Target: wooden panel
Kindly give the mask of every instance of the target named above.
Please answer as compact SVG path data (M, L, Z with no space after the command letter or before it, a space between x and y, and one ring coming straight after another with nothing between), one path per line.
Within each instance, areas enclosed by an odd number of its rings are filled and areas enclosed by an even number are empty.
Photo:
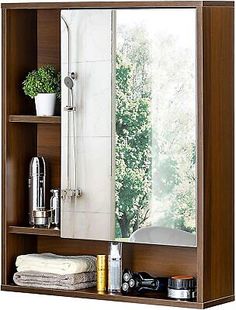
M233 6L235 2L231 1L211 1L195 1L141 1L135 2L129 1L117 2L119 1L109 2L102 2L66 2L36 3L9 3L11 4L3 3L2 6L4 8L25 8L46 9L81 8L121 8L144 7L196 7L217 5L218 6Z
M7 104L6 106L8 114L34 114L35 110L33 100L23 94L22 83L29 71L35 69L36 65L37 46L36 37L36 12L33 10L19 10L21 11L11 10L7 11L6 48L6 60L7 78L6 82L7 88L6 96Z
M22 123L38 123L55 124L60 124L61 122L61 117L57 116L44 116L26 115L10 115L9 118L9 122Z
M36 63L36 41L35 37L36 31L36 16L35 11L23 10L20 11L12 10L10 11L4 11L3 18L3 106L3 173L4 173L2 182L3 190L3 199L2 203L3 207L3 235L2 252L4 256L3 261L3 273L2 282L7 283L12 275L12 268L16 255L35 248L32 242L27 243L24 238L17 236L9 236L7 233L7 226L11 224L26 224L28 219L28 202L27 185L28 167L30 159L36 152L36 135L35 126L30 124L18 127L18 124L12 124L8 123L8 118L10 113L22 113L29 114L33 112L33 104L27 99L22 90L21 84L27 72L35 67Z
M145 271L157 276L166 276L186 274L197 276L197 249L195 248L180 247L166 246L150 245L134 244L127 244L129 251L131 254L131 261L132 267L134 271Z
M173 247L167 246L147 245L123 243L123 268L129 267L136 271L144 271L149 272L154 275L165 276L169 276L175 274L185 274L196 275L197 264L196 263L196 248ZM90 254L94 255L101 254L108 254L109 248L109 242L103 241L77 240L69 239L53 238L53 252L57 254L67 255ZM38 244L38 252L48 252L52 251L50 239L46 237L39 237Z
M37 156L44 156L46 163L47 174L46 181L47 179L46 192L46 205L50 205L49 204L50 189L55 188L60 188L60 168L61 162L60 164L61 142L61 136L60 127L56 124L37 124Z
M234 40L233 25L233 9L229 8L217 8L209 7L203 9L203 24L204 34L203 39L204 49L203 60L204 70L203 72L204 110L204 212L201 216L204 224L202 253L199 253L199 259L198 264L203 266L203 274L199 274L199 279L204 285L204 301L230 296L234 294L234 210L234 139L233 141L234 129L233 70L233 44Z
M124 296L120 294L108 294L110 293L101 294L97 293L96 288L92 288L81 290L74 291L49 289L31 288L22 287L11 285L4 285L1 289L8 291L22 292L29 293L44 294L61 296L72 297L87 298L104 300L117 301L136 303L145 304L156 305L177 307L186 308L196 308L200 309L204 307L204 305L196 302L192 302L180 301L176 300L164 299L156 293L151 296L146 297L144 296Z
M7 241L7 263L5 267L6 269L6 279L3 279L2 282L8 284L12 283L12 280L14 272L16 271L15 264L16 256L24 254L33 253L37 251L37 237L33 236L29 236L17 235L8 234Z
M60 230L56 229L40 228L29 227L17 226L9 226L8 228L8 232L12 234L32 235L36 235L38 236L42 235L43 236L55 236L59 237L60 235Z
M5 203L6 207L6 216L8 225L26 225L28 222L28 184L29 166L31 158L36 155L36 126L29 124L20 125L16 124L9 124L8 129L8 136L6 164L6 171L7 177L5 191L6 189L6 199Z
M38 53L38 57L37 62L39 67L46 64L50 64L55 66L58 71L60 68L60 10L37 10L37 27L38 25L37 31Z

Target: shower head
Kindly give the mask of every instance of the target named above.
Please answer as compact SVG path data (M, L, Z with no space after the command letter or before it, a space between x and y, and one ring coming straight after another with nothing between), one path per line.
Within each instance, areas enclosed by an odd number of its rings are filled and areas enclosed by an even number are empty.
M64 78L64 82L67 87L71 90L73 87L74 83L71 77L67 76Z

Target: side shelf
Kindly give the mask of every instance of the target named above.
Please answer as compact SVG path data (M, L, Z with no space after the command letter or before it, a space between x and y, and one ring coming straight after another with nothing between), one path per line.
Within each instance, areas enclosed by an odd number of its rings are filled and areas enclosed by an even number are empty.
M207 308L213 306L220 305L218 304L229 302L234 300L234 296L228 296L223 298L210 301L202 303L198 302L194 302L184 301L165 299L158 296L157 297L151 296L126 296L119 294L111 294L107 293L101 294L97 293L96 288L91 288L82 290L72 291L49 289L21 287L11 284L13 285L2 285L1 289L5 291L10 291L26 293L42 294L62 296L67 297L73 297L94 299L126 302L144 304L166 306L171 306L173 307L201 309Z
M9 226L8 229L8 233L15 234L20 234L33 235L46 236L55 237L59 237L60 235L60 230L51 229L43 228L22 227L20 227L22 226Z
M9 115L9 122L14 123L29 123L54 124L60 124L61 122L61 117L59 116L45 116L27 115Z
M142 296L126 296L119 294L108 294L110 293L99 294L95 288L74 291L53 289L31 288L25 287L21 287L14 285L2 285L2 289L8 291L23 292L28 293L43 294L63 296L70 297L89 298L94 299L116 301L127 302L144 304L170 306L180 307L187 308L196 308L201 309L203 308L203 304L196 302L182 301L166 299L158 297L150 296L146 297Z

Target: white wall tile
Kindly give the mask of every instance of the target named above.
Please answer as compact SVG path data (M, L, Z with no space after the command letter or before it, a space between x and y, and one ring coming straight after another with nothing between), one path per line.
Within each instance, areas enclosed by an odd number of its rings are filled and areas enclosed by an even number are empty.
M111 239L111 234L114 230L114 220L111 220L111 66L111 10L67 10L62 12L63 17L67 20L71 31L71 39L70 54L71 60L70 72L76 72L79 78L74 81L73 93L76 112L69 113L69 122L70 128L68 134L68 112L63 111L68 102L68 90L64 84L64 78L68 75L67 56L67 35L65 26L62 22L61 56L62 68L62 156L61 165L62 170L61 183L62 189L66 189L69 185L71 189L81 188L83 195L79 198L62 200L62 224L61 235L65 237L99 239ZM67 184L67 157L68 153L70 166L70 185ZM69 133L70 145L69 152L67 152L67 137ZM73 149L74 135L76 139L76 145L75 156ZM73 132L73 114L74 116L75 130ZM74 180L74 174L76 170L76 184Z
M73 156L72 145L70 152L70 178L72 187L81 188L82 192L82 195L76 202L75 212L111 212L111 142L110 138L98 137L77 137L76 140L76 184L74 184L74 176L75 166L73 160ZM67 188L66 167L66 159L67 149L65 146L62 150L62 187L63 189ZM63 207L67 210L71 210L70 204L67 204Z
M74 83L73 91L74 97L74 103L77 110L74 115L76 119L76 136L111 136L111 62L87 62L85 63L72 63L72 69L78 73L78 79ZM62 135L67 135L67 126L68 112L64 112L64 108L67 104L68 100L68 89L62 82ZM62 81L67 74L66 65L62 65ZM72 135L72 130L70 130L70 135ZM72 125L72 116L70 122Z
M111 240L111 221L110 219L113 215L109 213L94 213L80 212L74 214L75 223L74 226L74 238L87 239Z
M102 61L111 60L111 10L62 10L61 14L64 18L68 24L70 31L70 56L72 62ZM61 26L62 32L62 63L67 63L67 50L68 52L67 43L67 34L65 25L62 20Z

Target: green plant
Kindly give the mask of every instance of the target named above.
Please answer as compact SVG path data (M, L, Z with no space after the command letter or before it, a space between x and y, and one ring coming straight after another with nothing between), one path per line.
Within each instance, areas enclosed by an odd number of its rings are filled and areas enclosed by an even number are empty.
M57 73L55 68L50 65L46 65L41 67L37 70L33 70L32 72L29 72L22 84L23 84L23 90L26 95L32 98L36 96L40 93L56 93L58 99L59 98L60 100L60 86L61 76L59 72Z

